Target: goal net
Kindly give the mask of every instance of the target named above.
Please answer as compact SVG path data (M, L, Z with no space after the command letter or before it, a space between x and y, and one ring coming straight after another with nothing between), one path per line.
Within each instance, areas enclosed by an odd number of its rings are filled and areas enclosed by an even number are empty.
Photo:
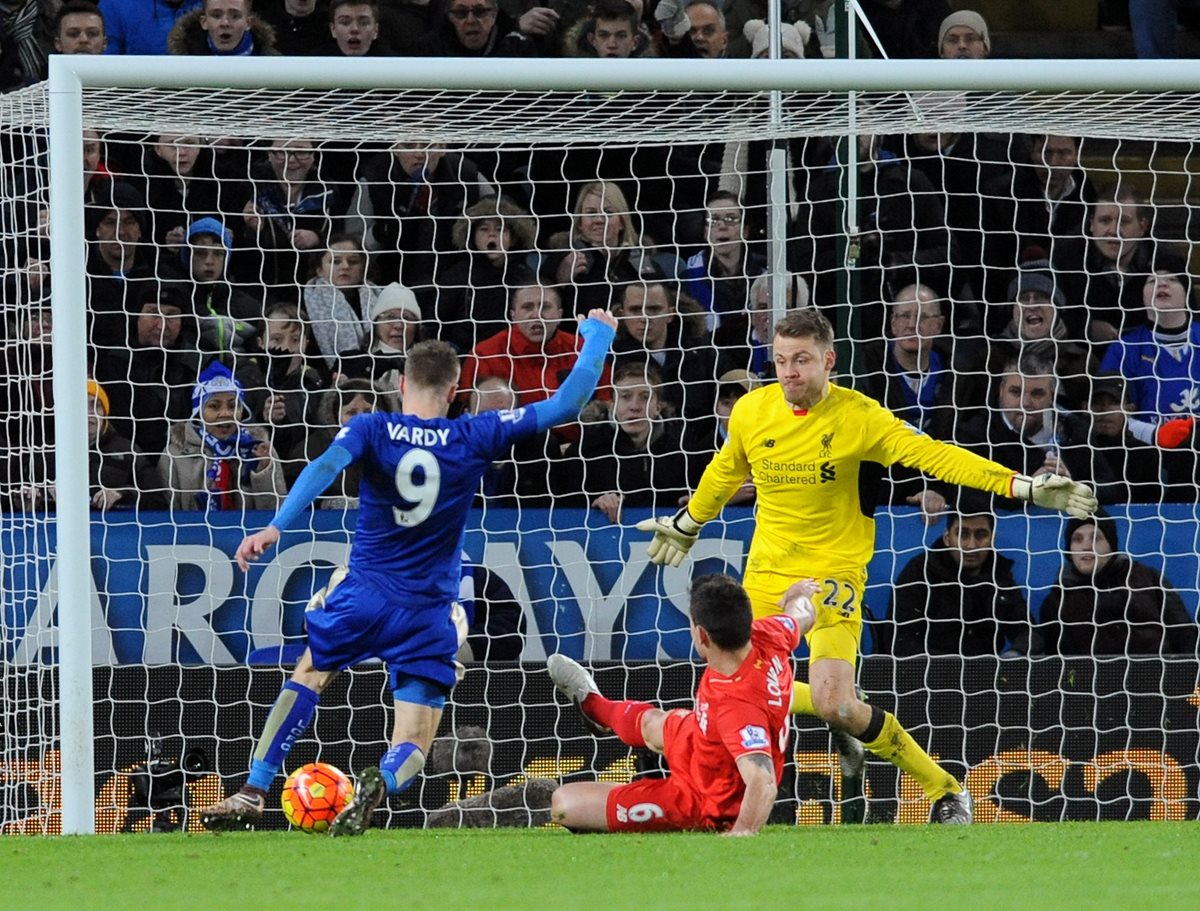
M837 329L837 380L874 396L920 429L1031 473L1050 470L1094 484L1109 515L1082 544L1061 517L971 498L899 467L862 477L864 507L877 510L877 548L865 597L860 685L973 789L981 821L1196 817L1198 763L1196 613L1199 590L1194 434L1179 420L1200 408L1200 359L1191 288L1195 95L1187 92L994 90L923 70L891 89L856 92L847 71L813 62L814 88L779 90L786 72L766 63L719 90L644 90L635 77L533 91L534 76L500 68L471 89L236 88L206 71L204 88L86 87L82 90L83 207L63 226L51 217L49 94L44 86L0 97L0 267L4 282L3 613L0 617L0 832L58 832L80 768L96 831L198 829L197 810L241 784L262 722L304 641L304 607L347 556L360 478L351 470L262 564L243 575L230 559L244 533L262 527L298 473L356 412L399 408L395 382L408 345L440 337L464 355L463 410L509 407L549 396L575 357L574 316L602 306L623 317L611 369L581 421L519 446L485 478L467 533L462 597L473 619L464 664L423 783L390 802L378 825L541 823L548 817L535 780L655 775L658 764L609 740L595 741L552 693L543 659L558 650L594 665L605 693L688 706L696 678L686 611L689 580L702 572L741 572L754 524L754 475L678 569L652 567L636 520L676 509L724 438L727 414L740 395L773 379L770 326L792 307L817 307ZM390 737L390 694L380 665L343 673L284 772L317 758L349 771L376 764ZM844 810L836 755L825 726L799 716L778 820L836 822ZM872 818L920 823L930 810L918 786L885 763L870 763L866 791ZM61 650L91 684L92 702L72 707L59 644L84 626L91 653ZM444 805L496 788L501 799L465 818ZM63 455L63 395L73 396L74 433L86 449ZM837 465L774 467L818 488ZM67 483L87 488L87 515L57 502ZM67 757L63 739L90 726L87 757ZM80 292L51 306L51 231L56 281ZM685 84L688 72L665 63L663 86ZM993 67L1000 86L1022 75ZM286 825L272 802L265 825Z

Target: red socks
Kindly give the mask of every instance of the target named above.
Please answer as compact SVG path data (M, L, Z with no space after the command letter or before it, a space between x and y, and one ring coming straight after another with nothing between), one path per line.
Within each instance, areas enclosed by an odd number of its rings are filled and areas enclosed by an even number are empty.
M620 701L611 701L596 693L591 693L582 701L581 708L591 719L604 726L611 728L614 734L627 744L634 747L645 747L646 743L641 731L641 720L644 714L654 707L649 703L630 700Z

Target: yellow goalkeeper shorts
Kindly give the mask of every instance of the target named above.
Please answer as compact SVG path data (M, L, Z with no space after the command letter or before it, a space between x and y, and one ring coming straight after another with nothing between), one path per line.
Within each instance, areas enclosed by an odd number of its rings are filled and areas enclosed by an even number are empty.
M854 666L857 660L862 629L862 602L866 578L865 572L852 578L843 575L821 578L822 586L813 599L816 610L816 623L807 636L810 652L810 661L829 658L843 660ZM752 572L746 574L743 584L750 598L755 619L780 613L779 602L787 590L799 578L770 572Z

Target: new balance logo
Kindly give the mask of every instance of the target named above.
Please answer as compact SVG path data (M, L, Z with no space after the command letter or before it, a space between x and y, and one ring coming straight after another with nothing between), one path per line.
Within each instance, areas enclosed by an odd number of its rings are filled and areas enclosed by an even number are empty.
M836 480L836 466L830 462L824 462L820 467L820 478L822 484Z
M769 438L764 441L764 446L768 448L774 448L776 441L774 438Z

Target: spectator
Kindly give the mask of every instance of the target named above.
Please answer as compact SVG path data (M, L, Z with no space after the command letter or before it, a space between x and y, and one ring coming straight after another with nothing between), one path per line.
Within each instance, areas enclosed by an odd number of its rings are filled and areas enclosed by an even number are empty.
M496 192L480 174L476 164L460 153L448 151L442 143L413 139L395 143L390 150L370 157L365 163L350 209L350 230L361 235L381 275L395 277L420 295L431 287L440 255L454 252L452 237L455 224L471 206Z
M549 398L575 363L583 341L578 336L561 328L563 313L561 294L556 287L531 283L512 287L510 301L510 328L480 342L465 360L458 387L463 390L473 389L477 379L486 376L498 376L510 382L522 406ZM578 425L565 425L554 429L567 442L578 438ZM601 378L601 388L608 383L607 368Z
M1088 427L1082 416L1057 406L1058 382L1054 365L1054 352L1044 344L1026 346L1004 365L996 381L995 408L969 419L961 427L960 442L966 447L1011 469L1028 475L1055 474L1094 486L1102 502L1112 502L1117 480L1109 475L1107 464L1095 457L1088 445ZM1005 501L1006 508L1013 508L1012 501Z
M278 56L279 52L274 48L274 31L268 23L258 20L254 13L252 0L203 0L200 9L187 14L174 25L167 38L167 49L170 54L179 55L247 56Z
M689 419L708 417L712 413L714 392L715 354L711 335L706 331L703 315L696 304L661 282L633 282L624 287L619 308L620 328L612 349L617 361L632 359L639 362L653 360L662 374L658 384L659 403L670 406L671 416Z
M1079 163L1082 141L1074 136L1035 134L1030 137L1028 162L1018 163L1014 170L997 176L985 187L983 260L990 273L984 292L989 300L1000 300L1006 288L1000 281L1008 278L1021 250L1035 246L1047 251L1056 263L1062 241L1081 235L1086 211L1096 194Z
M380 40L382 46L392 49L395 53L411 55L420 51L415 42L430 32L442 19L444 5L421 0L388 0L379 8Z
M423 55L453 57L532 57L538 55L534 37L549 35L558 21L558 14L548 8L534 7L518 20L514 20L497 7L498 0L450 0L446 8L446 16L440 25L419 40L416 46ZM410 47L409 53L419 52Z
M190 413L190 397L200 371L200 355L196 348L196 327L185 289L177 284L147 283L134 301L133 314L128 323L128 340L123 344L107 347L100 351L95 366L96 379L108 390L111 406L109 418L115 433L130 440L135 450L155 454L165 452L170 423L186 419Z
M1031 248L1019 265L1016 275L1009 283L1006 298L1010 302L1008 323L998 336L1002 339L1021 343L1043 341L1065 341L1068 337L1077 338L1081 333L1084 316L1078 315L1079 307L1069 308L1054 271L1039 248Z
M242 426L247 414L242 387L222 364L213 363L202 372L192 394L192 411L190 419L174 423L170 429L167 447L159 463L160 472L168 487L171 508L181 510L226 510L253 509L274 510L286 492L282 467L264 428Z
M514 454L510 453L493 463L481 479L480 489L475 496L475 508L511 508L516 506L515 489L518 464ZM484 376L476 379L474 388L469 390L466 409L469 414L476 415L491 411L515 410L518 406L517 395L508 380L497 376Z
M955 441L960 420L983 405L985 384L983 365L972 361L955 339L945 331L945 311L943 298L926 285L914 284L901 289L888 311L888 338L883 345L871 345L865 359L868 372L859 388L912 426L939 440ZM919 505L927 522L933 522L946 506L940 487L930 485L922 473L896 462L886 470L887 485L882 492L881 503Z
M706 200L706 246L687 260L682 276L685 291L708 312L706 320L709 331L715 330L724 316L744 312L747 308L751 280L766 271L766 257L760 252L751 250L747 243L745 214L736 195L719 189Z
M1116 521L1102 510L1087 520L1070 519L1064 532L1064 564L1057 588L1052 590L1041 607L1041 628L1048 654L1101 656L1181 654L1196 657L1197 625L1187 612L1176 590L1158 571L1121 553Z
M318 180L317 151L309 140L271 140L265 158L252 164L253 197L246 203L243 212L242 244L248 251L242 262L242 271L248 280L263 282L272 293L285 294L303 283L302 253L322 248L332 231L336 198L335 191Z
M983 404L984 366L964 358L955 339L946 332L945 300L928 285L914 284L902 288L888 309L888 340L868 353L868 371L862 389L898 416L936 439L953 440L958 420Z
M955 301L977 301L983 299L986 284L983 266L984 236L984 197L981 188L1012 183L1012 147L1023 140L1008 134L939 132L908 134L900 138L899 150L914 170L922 173L937 193L945 214L946 224L954 238L948 290ZM947 316L948 329L957 335L980 334L982 330L978 314L957 306Z
M108 42L105 52L109 54L142 55L167 55L168 35L179 20L202 6L203 0L99 0L99 7L104 19Z
M932 655L1013 657L1041 653L1040 639L1033 632L1026 599L1014 579L1012 559L994 550L995 517L982 499L964 497L948 515L946 529L939 539L905 565L894 583L890 615L895 629L890 651L897 657ZM887 643L878 642L879 651Z
M54 43L55 51L62 54L100 54L104 52L107 44L104 20L96 4L87 0L66 0L59 8L55 16Z
M445 268L438 283L437 319L441 338L465 353L479 341L507 328L508 287L526 279L523 261L534 244L535 225L528 212L506 197L486 196L468 208L455 224L452 236L453 247L464 252Z
M156 461L136 450L130 440L117 433L109 419L110 403L105 389L90 378L87 382L88 401L89 489L91 508L101 512L119 508L162 509L165 501ZM52 472L52 462L46 461Z
M350 380L321 393L315 411L315 425L293 453L288 465L300 468L316 459L331 443L340 430L356 416L381 410L382 398L371 382L363 380ZM352 464L316 502L316 509L357 509L363 469L361 464Z
M758 0L718 0L715 4L710 0L709 5L718 10L721 16L720 23L730 46L727 56L744 58L751 56L748 43L752 40L747 32L751 20L762 20L766 18L766 5ZM653 14L661 30L674 50L685 56L695 56L695 40L692 36L692 15L689 0L656 0ZM827 5L827 0L790 0L781 7L785 36L791 23L801 24L801 17L813 15L815 6ZM709 22L701 11L696 17L698 22Z
M46 79L48 51L50 47L53 24L39 0L3 0L0 4L0 35L7 53L0 53L0 91L31 85Z
M119 508L162 508L161 486L154 463L135 450L130 442L116 433L109 420L110 403L105 389L92 379L87 379L88 437L89 504L91 509L103 512ZM53 512L56 508L55 463L53 458L20 459L14 447L6 458L7 476L0 485L5 491L6 509L17 511ZM21 435L21 445L26 448L30 443L29 437ZM52 445L52 439L44 440L45 444Z
M369 379L380 388L398 389L408 349L422 339L422 312L413 292L396 281L380 289L374 300L371 311L371 329L363 350L357 354L343 355L340 362L342 376Z
M483 477L475 502L476 508L546 508L554 503L550 495L551 477L560 474L562 449L557 437L547 431L518 441L506 457L493 463ZM518 407L517 393L507 379L497 376L484 376L476 379L474 387L469 391L467 409L470 414L477 415L490 411L512 410Z
M711 59L730 57L730 41L723 13L717 5L709 0L691 0L684 9L688 22L688 36L696 57Z
M862 233L859 266L862 273L862 293L866 301L892 300L901 287L913 283L919 270L925 282L945 286L952 254L951 241L942 208L927 178L891 152L881 148L876 136L862 135L858 138L859 164L859 194L857 222ZM818 306L833 306L838 302L833 279L839 265L837 240L842 236L840 183L843 171L834 163L825 168L812 182L811 251L800 255L805 269L811 267L820 276L812 291ZM883 334L883 306L864 306L860 324L861 339L878 338Z
M743 30L744 42L731 41L727 56L732 57L745 57L742 45L747 44L748 55L756 59L769 57L770 34L768 25L763 19L753 19L746 22ZM805 22L790 23L784 22L780 24L781 42L780 59L805 59L805 46L811 35L811 27ZM697 0L702 3L706 0Z
M1087 317L1078 307L1068 307L1057 277L1046 259L1038 258L1023 261L1015 277L1008 286L1011 316L994 347L992 373L1024 345L1038 342L1054 353L1056 373L1061 381L1060 398L1073 407L1080 407L1087 401L1088 381L1093 365L1090 348L1084 340L1084 323ZM1036 250L1030 255L1041 256L1043 251Z
M199 331L199 345L202 350L223 356L242 352L253 348L253 340L261 327L262 307L261 291L257 296L229 282L227 266L232 253L232 233L216 218L201 218L188 226L185 245L180 254L189 272L192 283L191 288L192 312L197 316Z
M102 189L114 179L107 165L105 144L97 130L83 129L83 143L85 203L94 203ZM44 216L48 220L48 208Z
M662 406L663 376L657 365L650 361L627 360L613 369L611 420L584 424L581 439L565 453L570 467L559 479L570 483L558 491L563 503L571 502L573 493L582 491L590 508L600 510L610 522L618 523L624 507L674 507L687 492L688 467L682 444L683 421L664 416Z
M379 41L379 6L376 0L332 0L330 7L330 29L336 49L335 56L352 57L384 57L392 55L392 51Z
M940 24L950 12L947 0L861 0L861 8L877 37L879 44L869 40L865 29L860 30L860 41L863 45L861 56L885 57L889 59L937 57Z
M729 418L737 401L760 384L759 378L744 370L733 369L722 373L717 379L717 391L713 417L708 420L693 420L686 423L683 438L683 449L688 455L688 481L689 491L695 489L706 465L729 437ZM753 504L756 494L752 476L732 496L728 502L733 505ZM690 496L681 497L680 505L684 505Z
M770 348L773 331L773 317L771 297L771 276L763 273L751 283L749 310L740 317L728 317L714 335L714 343L719 353L717 370L722 373L732 369L744 369L757 378L774 379L775 375ZM809 307L810 299L808 286L802 276L788 274L785 278L786 311Z
M610 306L613 285L623 285L646 273L662 272L647 256L642 238L634 225L632 211L624 193L615 182L595 181L583 185L578 192L570 232L553 234L548 241L549 254L542 264L541 273L552 277L556 284L574 288L574 312L582 313L592 308Z
M1161 453L1168 489L1163 495L1168 499L1193 496L1199 475L1194 447L1194 420L1200 413L1200 328L1193 313L1190 276L1164 256L1144 282L1143 297L1148 323L1125 334L1108 348L1100 368L1101 374L1119 374L1126 381L1134 413L1126 425L1138 440L1171 450Z
M328 53L332 44L326 0L259 0L256 10L257 18L271 27L275 36L275 48L282 56L310 56Z
M940 24L938 31L938 55L943 59L987 59L991 53L991 41L988 26L984 18L976 12L969 10L958 10L945 17Z
M1200 324L1195 320L1192 307L1190 275L1172 266L1167 268L1156 268L1143 281L1143 301L1148 323L1124 335L1109 347L1101 364L1101 373L1118 373L1127 381L1138 418L1157 424L1180 415L1200 414Z
M1143 284L1153 262L1175 271L1184 267L1182 258L1167 250L1156 250L1156 241L1152 239L1151 209L1137 192L1130 188L1111 185L1097 192L1086 223L1086 237L1060 245L1054 264L1067 298L1079 305L1088 316L1087 339L1102 346L1146 322L1146 310L1143 304Z
M309 342L305 329L306 317L296 305L289 302L268 305L265 315L265 327L257 342L258 352L254 358L240 360L235 376L245 391L246 403L253 421L270 428L272 444L277 452L287 454L301 448L307 434L308 419L315 411L316 394L325 384L322 372L310 363ZM305 463L284 466L284 474L290 485Z
M39 300L17 310L12 343L4 345L3 399L0 403L0 413L5 419L0 425L0 444L3 448L0 464L4 474L0 479L0 490L4 495L0 508L12 511L42 511L53 499L53 488L46 485L46 458L30 458L30 451L52 452L54 442L53 350L52 346L53 318L48 300Z
M373 307L381 289L367 280L367 256L360 237L349 235L336 235L331 238L327 249L321 258L316 275L305 286L303 295L312 333L330 371L342 372L339 359L362 351L371 335Z
M622 59L633 58L649 58L657 56L651 38L641 26L638 12L625 0L600 0L564 33L562 54L566 57L589 57Z
M459 600L468 620L468 635L458 654L458 660L465 663L488 663L520 660L523 648L526 624L522 608L508 585L499 574L482 565L469 563L464 556Z
M188 222L207 217L223 220L221 213L240 211L248 198L248 189L231 174L218 174L213 147L198 135L160 134L145 147L140 173L145 175L152 233L155 244L179 249L184 244Z
M139 283L153 277L154 269L146 239L144 200L131 186L115 180L99 187L93 202L85 211L85 235L89 243L87 270L89 283L88 310L90 343L97 349L123 344L126 337L126 301L132 298Z
M1097 458L1107 464L1109 474L1116 479L1118 493L1105 498L1112 502L1152 503L1169 502L1194 502L1196 494L1193 457L1190 452L1176 453L1168 451L1185 440L1160 448L1156 439L1170 424L1160 426L1137 420L1134 416L1134 405L1128 396L1126 383L1120 376L1102 376L1092 380L1089 407L1091 422L1090 444Z

